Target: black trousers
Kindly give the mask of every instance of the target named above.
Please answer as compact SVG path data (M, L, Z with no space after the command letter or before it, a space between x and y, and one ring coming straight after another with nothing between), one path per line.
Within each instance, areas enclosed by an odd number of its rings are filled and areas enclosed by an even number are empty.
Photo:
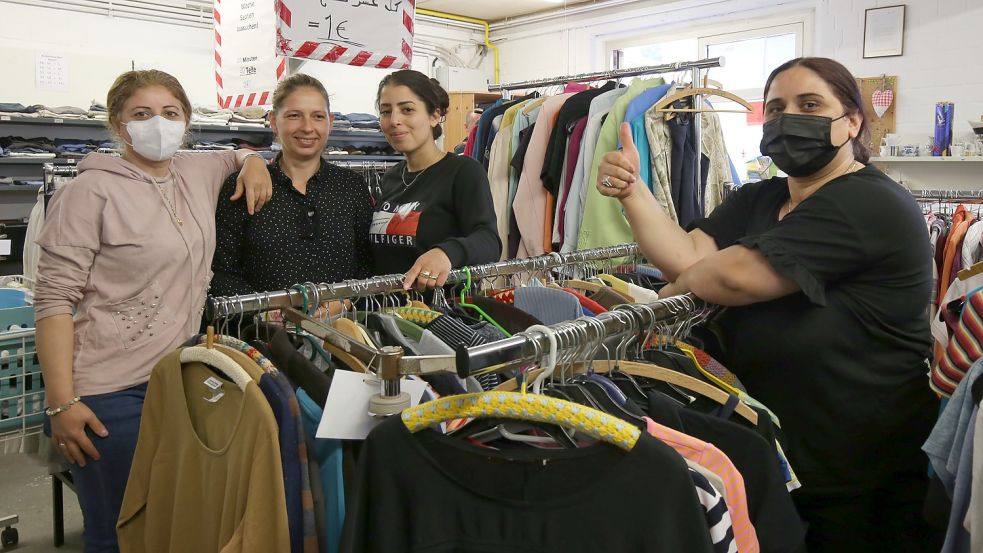
M934 553L940 551L944 540L944 531L928 524L922 514L928 480L924 475L914 474L896 479L884 488L848 496L828 496L793 493L793 498L800 515L807 524L806 545L809 553L866 553L870 552L901 553Z

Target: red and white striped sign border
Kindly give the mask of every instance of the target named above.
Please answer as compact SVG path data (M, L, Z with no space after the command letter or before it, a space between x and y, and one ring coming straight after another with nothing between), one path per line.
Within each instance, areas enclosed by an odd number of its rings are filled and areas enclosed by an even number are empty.
M288 41L283 40L278 29L278 45L281 54L291 57L310 59L357 66L364 66L388 69L399 59L394 56L378 54L362 50L328 45L312 41L306 41L296 48L292 47ZM401 48L404 61L397 69L410 69L412 58L412 49L411 44L414 31L414 20L411 10L415 9L415 0L404 0L404 8L402 14L403 24L401 30L403 34ZM287 0L276 0L276 11L279 24L288 28L292 27L292 13L287 4Z
M215 23L214 33L215 37L214 59L216 64L215 77L217 88L217 102L219 107L223 109L267 105L272 95L272 90L235 95L227 96L223 94L223 80L219 70L222 66L222 59L220 51L222 44L222 36L219 29L221 22L221 0L215 0L213 11L213 16ZM281 58L276 70L277 81L281 80L286 73L287 63L286 58Z

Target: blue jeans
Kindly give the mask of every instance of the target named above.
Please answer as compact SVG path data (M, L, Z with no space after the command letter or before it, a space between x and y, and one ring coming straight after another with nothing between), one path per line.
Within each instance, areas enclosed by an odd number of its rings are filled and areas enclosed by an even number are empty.
M100 438L87 428L87 435L99 452L100 460L96 461L88 459L85 467L72 465L71 470L84 520L83 536L85 553L119 553L116 526L136 445L147 385L144 384L116 392L82 397L82 402L93 411L109 432L107 438ZM45 430L50 436L50 427L46 421Z

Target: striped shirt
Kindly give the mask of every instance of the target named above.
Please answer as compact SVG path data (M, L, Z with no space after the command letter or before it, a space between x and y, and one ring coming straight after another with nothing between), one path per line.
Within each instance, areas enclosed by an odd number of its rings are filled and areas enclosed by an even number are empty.
M701 504L704 509L714 553L737 553L738 549L735 542L731 519L726 503L722 495L714 488L706 477L690 467L689 473L694 483L697 495Z
M950 397L973 363L983 357L983 290L978 290L968 296L958 321L944 350L937 360L931 371L930 386L938 393ZM943 304L942 309L947 308Z
M755 530L750 520L743 477L728 457L716 447L708 443L659 424L646 416L647 429L648 433L671 447L684 458L699 464L721 477L726 488L727 504L731 519L737 550L741 553L759 553L760 547Z

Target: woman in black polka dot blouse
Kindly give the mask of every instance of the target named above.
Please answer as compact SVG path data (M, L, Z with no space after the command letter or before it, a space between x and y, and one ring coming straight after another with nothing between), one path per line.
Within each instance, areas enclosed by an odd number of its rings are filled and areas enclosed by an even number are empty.
M283 289L302 282L335 282L355 278L367 278L373 274L369 235L369 227L373 211L371 197L365 180L356 172L333 165L321 158L331 127L331 115L327 93L318 79L302 74L296 74L280 82L274 94L271 124L283 151L269 166L273 184L273 197L258 214L248 215L244 201L222 202L217 211L217 245L212 265L214 273L210 295L224 296ZM236 182L234 174L225 184L231 194Z

